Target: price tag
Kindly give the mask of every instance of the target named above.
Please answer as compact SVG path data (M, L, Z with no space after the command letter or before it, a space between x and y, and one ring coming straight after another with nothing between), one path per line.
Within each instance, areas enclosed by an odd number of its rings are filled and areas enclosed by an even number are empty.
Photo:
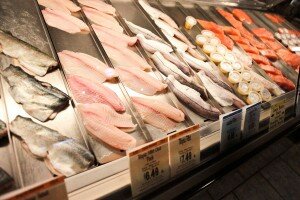
M150 143L135 150L129 152L129 162L131 182L132 194L135 197L143 193L148 190L158 186L170 178L169 156L168 145L168 138L163 138L163 139Z
M259 122L261 110L261 103L257 103L255 104L249 105L243 108L243 128L242 135L243 139L246 139L258 133L259 129Z
M199 125L196 125L181 131L173 134L169 136L169 143L170 161L171 173L171 177L175 176L198 165L200 162L200 140Z
M53 200L51 199L67 200L68 198L66 189L64 181L64 176L60 176L46 181L45 182L23 188L7 194L8 195L1 196L1 198L9 200L19 199L30 200Z
M242 109L240 109L230 113L221 115L220 118L220 123L221 143L221 151L223 151L237 144L241 141L241 134L242 114Z
M286 99L283 99L271 105L271 109L269 127L269 131L271 131L279 127L284 123L285 115L285 109Z

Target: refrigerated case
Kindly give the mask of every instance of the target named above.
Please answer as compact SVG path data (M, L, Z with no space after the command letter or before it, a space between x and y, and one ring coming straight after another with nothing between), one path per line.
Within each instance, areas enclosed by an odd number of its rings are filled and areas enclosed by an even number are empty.
M271 100L261 103L261 112L259 122L259 132L250 138L244 139L236 146L226 151L220 149L221 137L219 120L212 120L199 115L188 105L177 96L175 91L169 85L167 89L152 96L143 95L135 91L126 85L126 81L120 77L114 81L102 83L116 93L126 108L126 113L132 117L133 123L138 125L131 134L137 141L137 146L166 137L170 134L184 129L196 124L200 124L200 165L187 172L169 180L154 191L149 191L148 195L154 198L170 198L175 197L192 187L207 182L217 172L230 163L242 157L256 148L265 143L289 128L299 123L299 119L296 115L296 106L298 102L296 88L278 95L273 95ZM66 68L59 63L59 68L38 79L44 82L50 83L70 96L70 104L68 108L59 113L55 119L42 124L79 141L95 155L96 162L87 170L64 179L69 199L87 199L116 197L117 198L131 198L131 183L129 169L129 159L125 151L120 151L92 137L86 128L79 110L77 102L67 78ZM73 15L87 24L90 30L88 33L70 34L48 25L42 15L43 6L39 5L36 0L31 0L21 4L19 0L12 1L0 1L0 9L1 29L10 32L16 37L30 44L59 61L57 53L66 50L85 53L97 58L111 68L116 68L117 64L110 56L103 46L103 42L98 37L92 26L92 20L88 19L84 12L80 11ZM31 156L24 150L21 139L10 131L10 122L18 115L30 117L14 100L9 91L9 86L2 76L1 79L1 118L7 125L7 138L0 140L4 145L0 147L1 155L5 155L1 162L1 167L14 179L15 189L21 189L52 178L54 175L49 171L44 162ZM228 2L209 3L186 1L147 1L149 5L161 11L171 17L179 27L178 31L188 39L191 44L196 46L195 51L201 55L218 73L223 82L231 87L231 92L245 102L245 98L238 93L237 86L228 82L226 75L220 72L217 63L197 45L195 41L196 37L204 28L197 24L190 30L184 29L184 23L187 16L214 22L218 25L230 25L215 9L224 6L229 6ZM192 68L175 46L155 22L154 18L135 0L130 1L106 0L106 4L111 4L116 10L116 19L127 35L134 36L133 32L125 21L129 21L154 33L167 43L173 50L172 54L189 67L191 77L197 86L203 87L203 83L197 75L198 71ZM159 100L181 110L185 115L185 119L179 123L171 130L160 130L148 124L143 118L132 101L132 96L137 96L153 100ZM151 59L152 54L147 51L140 43L129 48L147 62L153 68L146 72L157 81L166 82L166 75L159 70ZM284 102L284 124L276 129L271 130L269 126L272 106L278 102ZM274 24L263 17L259 11L246 10L257 27L264 27L273 32L277 31ZM298 85L298 72L279 59L274 65L296 86ZM214 99L212 94L208 91L206 102L218 109L221 114L226 114L238 109L232 105L223 107ZM276 81L272 80L265 71L260 68L256 62L251 62L250 68L257 74L275 85ZM234 47L244 55L247 53L234 41ZM281 27L297 30L286 21ZM248 7L243 2L239 2L233 6ZM248 31L252 28L245 26ZM78 2L74 1L78 5L82 7ZM231 8L226 8L229 12Z

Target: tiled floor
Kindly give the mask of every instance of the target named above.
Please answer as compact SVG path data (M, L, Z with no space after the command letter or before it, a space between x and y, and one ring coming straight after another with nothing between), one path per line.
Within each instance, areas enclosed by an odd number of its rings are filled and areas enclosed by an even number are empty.
M246 200L251 199L260 200L273 200L282 199L287 200L300 199L300 130L285 137L281 138L260 151L238 166L210 185L206 188L199 191L188 199L193 200L199 199L202 200Z

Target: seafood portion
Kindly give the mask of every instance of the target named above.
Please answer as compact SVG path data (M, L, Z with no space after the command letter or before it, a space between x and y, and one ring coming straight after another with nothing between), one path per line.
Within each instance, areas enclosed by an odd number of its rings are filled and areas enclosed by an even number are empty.
M111 14L111 15L115 15L116 10L111 5L107 4L104 2L100 0L78 0L79 3L83 5L88 7L93 8L104 13Z
M71 15L71 12L76 12L82 9L76 5L70 0L38 0L38 3L43 6L50 9L55 10L61 11L67 14Z
M69 97L58 89L54 87L48 83L42 82L36 79L32 76L24 72L21 68L11 65L0 73L10 86L10 93L16 102L22 105L23 109L30 115L35 118L43 122L50 119L54 119L59 112L64 109L69 105Z
M62 174L66 176L70 176L81 172L86 170L94 164L94 157L85 147L80 144L75 140L67 137L54 130L33 122L30 118L26 118L18 116L11 122L10 127L11 131L22 139L24 143L24 147L34 155L39 158L45 159L46 164L52 173L57 174Z
M16 38L11 35L0 30L0 52L4 53L4 54L17 60L20 66L31 73L40 76L44 76L46 73L57 65L57 61L52 58L49 56L41 52L34 47Z

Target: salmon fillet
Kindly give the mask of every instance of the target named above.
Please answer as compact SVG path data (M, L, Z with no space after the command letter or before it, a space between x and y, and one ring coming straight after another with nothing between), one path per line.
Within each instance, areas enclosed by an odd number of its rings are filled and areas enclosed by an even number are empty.
M245 50L246 52L255 54L259 54L259 50L256 48L250 45L239 44L239 46Z
M255 28L253 29L252 30L252 31L257 37L269 40L274 41L275 39L272 33L264 28Z
M274 51L270 49L266 49L264 50L260 50L260 54L264 56L273 61L276 61L278 58L275 52L276 51Z
M287 91L291 91L295 89L295 86L293 82L281 75L276 75L269 73L268 72L268 76L275 82L283 89Z
M273 74L276 75L282 75L282 72L274 67L270 65L259 64L260 68L261 68L267 73Z
M244 11L240 9L233 9L232 12L233 15L238 19L243 22L245 22L249 24L252 24L253 22L249 15Z
M261 64L270 65L270 64L269 60L265 57L260 55L249 53L247 54L250 55L254 61L258 64Z

